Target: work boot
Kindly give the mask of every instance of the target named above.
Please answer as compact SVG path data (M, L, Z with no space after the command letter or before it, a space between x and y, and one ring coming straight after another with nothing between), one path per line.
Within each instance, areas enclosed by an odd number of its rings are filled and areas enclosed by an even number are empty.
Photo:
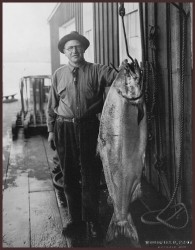
M99 223L90 221L91 222L87 222L87 224L89 235L91 238L95 238L102 239L103 237L103 232Z
M66 225L67 226L63 228L62 233L64 236L71 237L75 236L79 234L84 234L86 230L86 225L84 221L71 221Z

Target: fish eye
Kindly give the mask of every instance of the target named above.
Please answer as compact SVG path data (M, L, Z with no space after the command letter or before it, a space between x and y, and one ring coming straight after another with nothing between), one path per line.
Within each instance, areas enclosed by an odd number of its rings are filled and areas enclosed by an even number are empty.
M122 93L120 89L117 89L118 94L121 94Z

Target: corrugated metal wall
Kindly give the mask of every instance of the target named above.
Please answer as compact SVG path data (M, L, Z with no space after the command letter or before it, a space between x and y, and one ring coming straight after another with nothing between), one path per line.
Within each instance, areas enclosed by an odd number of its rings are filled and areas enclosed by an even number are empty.
M95 62L104 64L108 65L112 62L116 68L119 64L119 38L118 15L118 4L116 3L94 3L94 40Z
M148 142L147 159L146 174L148 181L167 197L173 193L178 176L179 163L180 141L181 131L180 133L181 103L182 103L180 95L181 87L181 82L182 62L181 57L183 33L182 28L182 16L177 8L171 4L167 3L143 3L144 36L145 38L144 42L145 46L144 60L150 63L156 58L156 87L157 91L156 98L156 107L149 123L149 130L153 138ZM187 49L185 53L184 92L185 97L184 108L184 119L185 123L184 136L184 149L182 153L183 161L182 168L182 187L179 191L178 195L178 199L183 201L190 205L192 192L191 190L192 184L192 180L191 175L192 171L191 166L191 107L192 103L191 94L192 89L191 82L191 36L190 34L191 20L190 15L187 20ZM153 98L152 95L154 87L152 76L151 67L149 73L149 98L151 102ZM155 43L155 49L153 49L149 39L154 37ZM187 13L190 9L190 4L183 4ZM156 37L150 30L154 26L156 30ZM156 167L160 167L161 171L160 175ZM167 194L164 184L168 186ZM160 160L157 165L158 158Z

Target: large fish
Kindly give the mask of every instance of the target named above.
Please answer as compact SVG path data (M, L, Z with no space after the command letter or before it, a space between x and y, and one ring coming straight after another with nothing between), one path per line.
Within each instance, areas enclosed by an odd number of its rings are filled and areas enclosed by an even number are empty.
M139 247L139 241L137 231L129 211L129 204L141 195L141 176L144 163L147 135L146 110L143 93L143 85L142 74L136 59L132 65L126 63L119 72L109 91L105 101L101 117L100 124L97 150L102 161L108 191L113 203L114 211L107 233L106 240L109 241L113 240L118 234L130 238L132 245Z

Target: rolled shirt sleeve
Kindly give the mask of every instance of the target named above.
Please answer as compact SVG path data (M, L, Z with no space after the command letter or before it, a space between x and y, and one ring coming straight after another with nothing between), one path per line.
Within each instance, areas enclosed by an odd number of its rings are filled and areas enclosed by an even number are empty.
M114 69L108 66L104 65L99 65L98 76L99 83L105 87L110 87L112 83L116 77L117 73Z

